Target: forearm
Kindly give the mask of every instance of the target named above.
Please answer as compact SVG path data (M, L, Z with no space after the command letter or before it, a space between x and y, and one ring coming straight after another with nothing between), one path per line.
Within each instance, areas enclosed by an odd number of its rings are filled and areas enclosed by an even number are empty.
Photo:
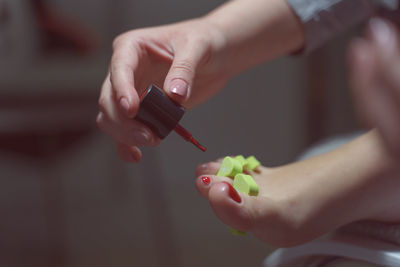
M242 71L250 67L273 58L293 52L299 49L303 46L304 40L301 23L285 0L236 0L227 3L209 14L203 18L212 25L220 29L225 38L225 43L222 55L222 60L230 69L233 75Z

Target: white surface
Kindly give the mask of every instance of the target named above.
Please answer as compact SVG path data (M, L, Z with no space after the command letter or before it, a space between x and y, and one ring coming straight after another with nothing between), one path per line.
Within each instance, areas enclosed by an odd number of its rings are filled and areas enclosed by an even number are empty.
M263 263L263 267L278 267L299 266L301 265L296 264L296 260L300 260L308 256L324 255L327 256L336 256L363 261L383 266L394 267L400 266L400 248L392 244L376 240L364 238L365 237L346 235L348 236L341 236L313 241L302 245L291 248L285 248L277 250L267 257Z

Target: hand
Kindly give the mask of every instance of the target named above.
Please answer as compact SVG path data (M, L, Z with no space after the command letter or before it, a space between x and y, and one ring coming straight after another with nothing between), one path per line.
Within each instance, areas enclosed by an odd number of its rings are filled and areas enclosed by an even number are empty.
M159 27L141 29L128 32L116 38L113 46L114 50L110 66L110 72L103 85L99 101L100 111L97 120L99 127L116 140L120 156L127 161L140 161L141 153L137 146L157 145L160 141L146 126L133 119L139 108L139 96L151 83L163 88L169 97L186 108L190 108L201 103L219 91L230 77L260 63L297 50L303 46L304 38L301 24L287 3L280 0L248 0L244 1L230 1L201 18Z
M97 122L100 128L116 140L120 157L127 161L140 161L141 153L138 146L150 146L157 145L160 141L149 128L134 119L139 107L139 95L151 84L155 84L164 89L168 96L186 108L190 108L200 103L219 91L225 84L229 76L227 69L221 62L219 55L224 43L224 39L218 28L210 25L204 19L198 19L165 26L135 30L123 34L116 38L113 44L113 53L108 75L102 87L99 103L100 112L97 118Z
M349 51L350 81L354 94L357 106L361 115L370 125L379 129L388 150L394 155L400 157L400 50L399 33L395 26L388 21L382 19L374 18L369 21L368 33L365 38L355 40L351 45Z

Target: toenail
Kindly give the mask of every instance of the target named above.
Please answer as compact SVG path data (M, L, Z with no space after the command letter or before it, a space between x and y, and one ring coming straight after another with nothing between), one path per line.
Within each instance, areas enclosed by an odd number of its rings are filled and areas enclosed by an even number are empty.
M241 198L237 191L232 187L232 185L227 182L221 182L223 183L227 185L228 185L228 194L231 199L238 203L241 203Z
M210 177L206 176L204 176L201 178L202 182L206 185L209 185L211 181Z

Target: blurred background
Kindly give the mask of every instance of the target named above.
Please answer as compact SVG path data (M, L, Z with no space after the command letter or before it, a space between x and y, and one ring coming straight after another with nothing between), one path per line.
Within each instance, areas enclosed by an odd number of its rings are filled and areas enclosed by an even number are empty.
M327 137L353 132L358 128L346 84L344 54L351 32L307 56L292 56L276 60L253 69L232 80L222 92L210 101L186 114L181 123L209 149L204 154L173 133L157 148L145 149L141 164L125 164L118 158L111 139L96 129L97 99L110 60L112 40L120 33L135 28L163 24L203 15L225 1L149 0L144 1L124 0L0 0L0 253L0 266L14 267L27 266L59 266L63 267L104 266L258 266L273 249L249 235L242 237L233 236L224 224L219 222L204 199L197 194L194 184L196 164L231 154L255 155L265 166L275 166L291 162L307 147Z

